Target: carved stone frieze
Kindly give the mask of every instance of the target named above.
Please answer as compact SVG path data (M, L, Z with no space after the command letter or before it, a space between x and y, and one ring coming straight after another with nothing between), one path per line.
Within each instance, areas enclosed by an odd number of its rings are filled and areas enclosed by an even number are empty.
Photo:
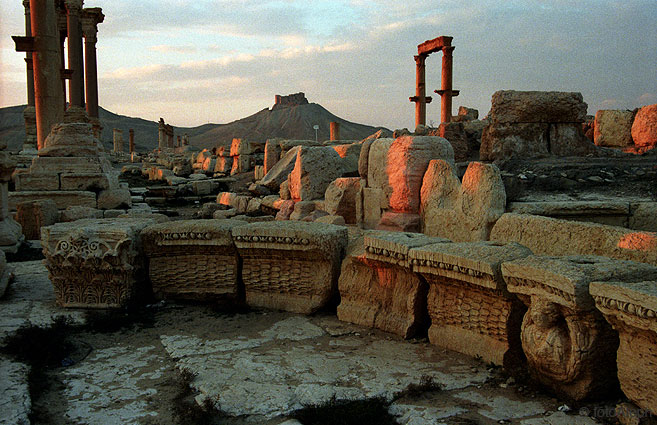
M283 222L261 222L233 228L233 239L242 260L242 276L247 304L251 306L278 309L306 314L314 312L326 304L335 294L341 258L348 239L346 227L317 223L285 221Z
M620 343L617 355L618 376L622 390L628 398L641 408L650 410L653 414L657 414L657 281L644 281L635 283L617 282L594 282L590 284L590 291L595 301L596 307L612 325L619 334Z
M112 308L125 307L144 291L145 272L144 261L139 240L139 233L145 227L155 222L153 219L146 218L132 219L89 219L43 227L41 237L46 266L51 280L54 286L57 303L64 307Z
M430 237L420 233L399 232L387 231L367 231L364 236L365 258L391 264L406 268L410 268L410 260L408 256L409 251L413 248L439 243L449 243L450 241L444 238Z
M157 298L178 299L193 299L205 301L218 299L235 300L239 298L239 259L232 238L231 230L236 226L245 225L245 221L229 220L183 220L156 224L145 229L141 235L144 250L149 259L149 274L154 294Z

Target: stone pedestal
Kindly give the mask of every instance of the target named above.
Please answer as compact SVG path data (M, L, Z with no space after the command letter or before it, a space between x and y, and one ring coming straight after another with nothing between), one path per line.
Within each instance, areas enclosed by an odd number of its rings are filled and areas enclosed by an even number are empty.
M155 223L154 218L126 218L124 219L86 219L68 223L59 223L42 229L41 240L47 269L55 291L57 305L64 307L105 308L121 308L137 301L142 294L149 289L145 287L146 277L145 259L141 251L139 234L146 227Z
M589 289L597 308L619 333L620 343L617 355L618 376L622 390L629 399L643 409L649 410L653 415L657 415L657 281L646 281L634 283L615 282L611 283L599 282L591 282Z
M520 341L520 326L526 309L517 298L508 292L500 271L502 262L532 255L530 250L517 244L503 245L487 242L436 244L412 249L409 253L414 272L422 274L429 284L428 307L431 323L428 334L430 343L472 356L481 357L484 361L503 366L508 369L515 369L525 364Z
M589 293L589 284L593 281L633 281L657 278L657 268L646 264L592 256L577 256L555 257L531 256L523 259L507 262L502 265L502 272L509 291L518 295L529 308L523 320L521 336L522 344L531 375L558 394L574 400L581 400L601 395L607 395L618 386L616 371L616 354L618 347L618 336L595 307L593 299Z
M154 294L158 299L190 299L202 301L222 300L227 301L238 301L241 295L238 287L239 275L239 260L233 240L231 231L233 227L248 224L237 220L223 219L221 220L190 220L161 223L146 228L141 234L144 250L149 259L149 274Z
M346 228L328 224L288 221L262 222L233 228L233 239L243 262L242 277L244 283L246 303L250 306L284 310L298 313L309 314L318 310L327 304L335 295L341 259L348 237Z
M411 248L439 242L450 242L439 238L427 237L421 234L378 231L368 231L363 239L363 243L354 247L343 262L338 286L340 292L341 302L336 312L339 320L379 329L407 338L411 337L427 326L428 320L426 309L427 284L420 276L412 272L407 254Z

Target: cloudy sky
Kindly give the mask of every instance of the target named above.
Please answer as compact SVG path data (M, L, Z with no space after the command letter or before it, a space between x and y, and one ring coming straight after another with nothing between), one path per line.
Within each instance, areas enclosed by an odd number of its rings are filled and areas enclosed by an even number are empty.
M176 126L192 126L208 123L227 123L273 105L274 95L304 91L309 101L318 103L347 120L393 128L414 126L414 108L407 98L414 95L416 45L439 35L454 36L454 87L462 92L454 101L454 114L459 105L478 108L482 117L489 111L491 94L500 89L581 91L592 115L597 109L629 109L657 102L657 0L529 0L525 1L473 0L192 0L85 0L85 7L102 7L106 19L99 27L98 56L100 105L114 112L154 120L161 118ZM15 51L10 36L24 34L22 0L2 0L0 7L0 107L26 103L23 55ZM427 59L427 91L440 88L440 53ZM437 99L427 107L427 120L439 121L439 103Z

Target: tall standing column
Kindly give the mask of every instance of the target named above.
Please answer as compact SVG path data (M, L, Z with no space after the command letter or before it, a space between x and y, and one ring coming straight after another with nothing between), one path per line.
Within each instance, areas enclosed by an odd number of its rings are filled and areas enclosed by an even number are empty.
M425 70L425 65L426 55L417 55L414 56L416 64L416 114L415 126L426 124L426 93Z
M129 129L129 152L132 153L135 151L134 133L134 129Z
M332 121L334 122L330 122L330 139L331 141L340 140L340 123L338 122Z
M450 122L452 115L452 68L453 64L452 55L454 48L453 46L445 46L442 50L443 54L442 61L441 84L441 122Z
M43 148L45 140L53 125L63 120L63 112L61 108L63 101L61 86L61 72L62 66L59 55L59 36L57 28L57 19L54 2L50 0L30 0L30 17L32 34L34 39L33 65L36 121L37 125L37 143L39 149Z
M101 127L99 119L98 87L96 50L97 36L97 24L103 22L104 18L101 8L89 8L83 10L81 19L84 38L85 62L86 106L86 110L94 129L95 137L100 138Z
M23 113L25 123L26 137L23 145L22 152L27 154L32 153L36 153L37 147L37 134L36 119L35 104L34 83L32 52L27 52L25 60L26 64L27 88L27 106ZM32 37L30 11L30 0L23 0L23 4L25 11L25 31L27 37Z
M163 118L160 118L158 130L158 147L160 151L165 147L166 147L166 141L165 126Z
M73 72L69 81L70 103L69 108L74 107L79 107L84 108L85 104L84 88L84 75L83 71L84 67L82 49L82 39L80 17L83 0L65 0L65 5L67 13L68 54L68 61L69 69Z

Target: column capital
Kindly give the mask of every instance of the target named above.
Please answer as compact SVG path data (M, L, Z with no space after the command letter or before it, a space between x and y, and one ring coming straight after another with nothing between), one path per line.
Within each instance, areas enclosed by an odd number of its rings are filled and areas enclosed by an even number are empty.
M105 17L103 13L101 8L86 8L82 10L81 17L81 21L83 34L86 40L96 42L97 26L98 24L103 22Z
M442 48L443 55L451 56L453 51L455 48L455 46L446 46Z
M26 10L26 12L29 11L30 7L30 0L23 0L23 5Z
M83 0L65 0L64 4L67 11L67 13L74 14L78 14L82 11Z
M416 63L416 65L421 66L423 66L428 55L422 54L417 54L419 55L414 55L414 59Z

